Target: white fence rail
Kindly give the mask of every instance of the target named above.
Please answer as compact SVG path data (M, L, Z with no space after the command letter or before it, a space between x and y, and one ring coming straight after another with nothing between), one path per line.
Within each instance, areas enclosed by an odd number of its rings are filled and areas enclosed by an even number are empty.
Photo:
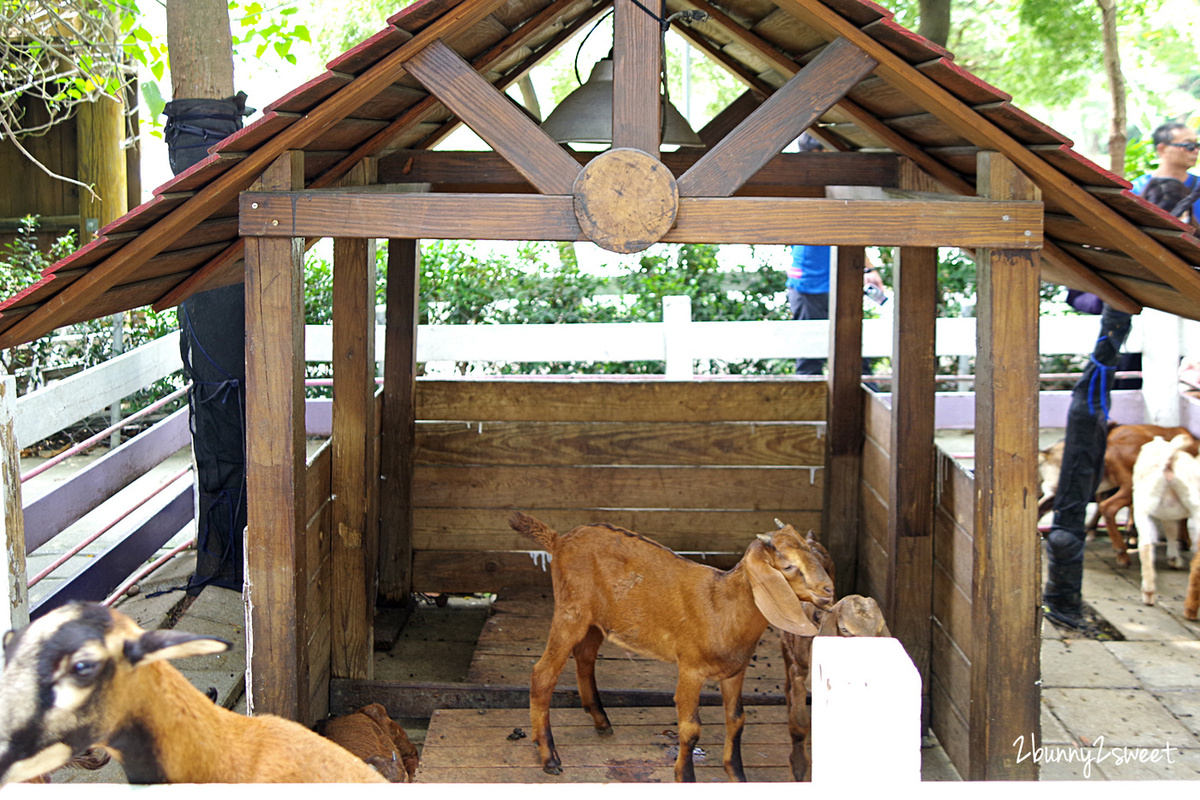
M828 356L830 324L826 321L774 321L700 322L692 320L689 297L664 297L664 323L641 323L418 326L417 360L426 363L428 372L449 371L459 362L628 361L664 361L667 378L683 379L695 374L696 362L711 359L729 361L768 359L819 358ZM1146 398L1146 422L1177 426L1180 419L1177 372L1180 357L1200 357L1200 323L1149 309L1133 318L1133 326L1124 350L1143 353L1143 393ZM1100 329L1097 316L1041 317L1039 331L1040 352L1044 355L1085 355L1091 353ZM972 357L976 348L976 320L972 318L947 318L936 321L936 352L939 356ZM890 356L894 321L882 318L863 321L863 355L869 357ZM306 359L315 362L332 360L331 326L306 326ZM376 360L384 359L384 328L377 327Z

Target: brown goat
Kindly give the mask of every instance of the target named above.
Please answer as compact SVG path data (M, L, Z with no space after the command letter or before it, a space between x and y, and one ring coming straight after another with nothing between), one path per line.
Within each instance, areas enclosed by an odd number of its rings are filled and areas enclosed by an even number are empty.
M391 783L411 781L418 765L418 754L402 727L389 717L386 710L381 704L372 703L346 715L322 720L314 729L320 734L340 745L373 767Z
M793 780L811 781L811 709L808 703L813 637L783 632L781 646L785 669L785 697L788 708L788 726L792 744L790 767ZM878 605L874 599L858 595L847 595L827 610L814 609L813 619L819 624L817 636L870 637L887 637L891 635Z
M166 659L223 652L229 643L213 638L171 630L144 631L125 615L95 603L74 603L55 609L18 632L9 632L4 639L5 664L0 685L0 784L25 780L56 768L94 746L101 745L120 761L131 783L189 783L386 782L384 778L346 750L292 721L268 715L247 718L214 704L169 663Z
M820 608L832 604L832 584L810 542L789 527L754 539L737 566L725 572L688 560L642 535L610 525L584 525L560 535L532 517L515 512L509 526L536 542L552 556L551 569L555 606L546 650L532 670L530 694L531 727L545 773L558 775L562 770L549 723L549 707L554 686L569 656L574 655L581 702L599 733L611 733L611 725L599 699L594 672L597 652L605 637L633 652L678 664L678 678L675 696L679 725L679 751L675 766L676 781L695 781L692 752L700 736L699 697L704 680L718 680L724 701L726 732L723 764L730 780L745 781L739 744L745 720L740 698L745 672L758 641L769 623L800 634L817 632L801 603L807 601Z

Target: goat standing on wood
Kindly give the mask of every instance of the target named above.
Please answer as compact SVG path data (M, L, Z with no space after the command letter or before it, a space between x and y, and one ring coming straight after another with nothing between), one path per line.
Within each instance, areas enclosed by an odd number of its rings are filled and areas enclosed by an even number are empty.
M101 745L120 761L130 783L194 783L387 782L377 772L348 751L292 721L270 716L246 717L215 705L166 660L175 657L220 653L229 647L227 641L171 630L144 631L125 615L94 603L74 603L53 610L19 632L9 632L4 638L5 665L0 683L0 784L23 781L56 768L94 746Z
M1187 451L1195 442L1189 434L1183 433L1168 442L1159 436L1143 445L1133 467L1132 482L1133 517L1138 530L1138 546L1141 569L1143 602L1148 605L1155 605L1156 581L1154 558L1160 521L1187 519L1187 528L1192 547L1196 546L1200 529L1200 460ZM1183 566L1178 551L1178 541L1173 537L1167 537L1169 562L1175 567Z
M695 781L692 753L700 735L699 696L705 680L718 680L723 695L726 726L723 766L731 780L745 781L739 744L745 720L740 698L745 672L758 641L768 624L803 635L817 632L801 603L822 607L832 604L832 583L811 544L788 525L772 535L764 534L750 544L740 562L727 573L693 562L636 533L610 525L582 525L561 536L533 517L515 512L509 525L550 553L555 604L547 646L532 672L530 695L531 727L545 773L558 775L562 769L549 724L549 708L554 686L569 656L574 655L581 702L599 733L611 733L611 725L598 696L594 673L597 651L606 637L629 651L678 664L678 680L675 696L679 725L679 751L675 766L676 781Z

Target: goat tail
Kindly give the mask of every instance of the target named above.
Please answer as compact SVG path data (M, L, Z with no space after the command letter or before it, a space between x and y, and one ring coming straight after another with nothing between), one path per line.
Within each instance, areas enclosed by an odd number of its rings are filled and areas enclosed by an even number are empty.
M509 521L511 528L534 541L548 552L553 553L558 540L558 534L539 520L531 516L515 511Z

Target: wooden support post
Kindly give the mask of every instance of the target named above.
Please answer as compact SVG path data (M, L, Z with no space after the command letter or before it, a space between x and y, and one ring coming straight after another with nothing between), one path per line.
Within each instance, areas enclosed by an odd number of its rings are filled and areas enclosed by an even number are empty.
M1032 758L1019 762L1014 742L1020 735L1040 737L1040 539L1037 532L1036 467L1038 420L1038 326L1040 259L1037 250L981 250L978 257L974 553L972 609L970 736L968 780L1038 780L1038 765ZM979 194L991 198L1041 200L1038 188L1005 157L993 152L981 152L978 158Z
M308 671L306 602L307 562L303 539L305 499L304 312L303 239L294 238L247 238L245 253L246 290L247 450L247 528L245 554L247 618L248 705L251 713L270 713L307 722ZM260 191L288 191L303 187L303 153L291 150L274 161L254 184Z
M658 22L650 13L631 0L616 0L614 7L613 148L636 148L657 158L660 150L662 109L661 105L662 41Z
M831 298L830 344L825 447L825 475L822 528L824 541L835 563L837 595L842 596L856 592L857 551L862 451L864 436L864 399L861 384L862 362L862 293L865 253L862 247L838 247L835 271L831 279Z
M894 372L889 472L888 545L888 566L885 617L894 636L900 639L922 676L923 725L929 724L929 671L932 628L932 550L934 519L935 333L937 287L937 249L926 247L901 247L899 265L893 276L895 300L892 367Z
M29 621L26 563L26 546L19 462L19 448L15 427L16 395L16 379L12 376L4 376L0 381L0 501L3 505L0 520L0 538L3 542L3 570L0 580L3 586L4 613L0 615L0 633L25 626Z
M333 535L331 544L332 578L332 676L366 679L373 677L373 626L378 519L371 519L372 496L379 479L374 473L375 389L375 258L374 239L334 239L333 262L333 380L332 455ZM368 164L358 164L345 179L345 185L363 185L373 182L368 174Z
M415 438L415 384L420 265L419 243L415 240L390 240L389 244L387 286L387 317L385 338L380 510L380 568L379 591L381 600L391 605L406 604L412 585L412 550L413 528L412 485Z
M122 146L125 135L124 103L107 97L98 97L94 102L78 105L77 122L77 144L79 163L79 181L92 187L96 195L81 189L79 195L81 224L80 231L80 246L93 239L96 230L125 214L128 209L128 178L125 151ZM89 231L88 219L95 221Z

